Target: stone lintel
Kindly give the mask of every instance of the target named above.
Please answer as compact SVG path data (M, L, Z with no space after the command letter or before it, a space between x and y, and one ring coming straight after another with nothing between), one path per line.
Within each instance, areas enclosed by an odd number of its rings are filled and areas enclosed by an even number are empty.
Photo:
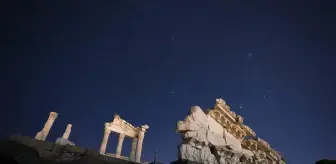
M138 133L137 130L132 129L127 127L123 127L119 125L111 124L107 126L106 129L107 129L114 132L121 134L123 134L127 136L132 138L137 137Z
M105 129L109 129L109 130L117 133L126 135L127 136L132 138L137 137L138 133L138 129L139 128L135 127L126 121L122 119L121 118L119 115L115 114L114 117L113 121L108 123L105 123Z
M53 120L57 119L58 115L58 113L54 112L50 112L48 120L49 119L53 119Z

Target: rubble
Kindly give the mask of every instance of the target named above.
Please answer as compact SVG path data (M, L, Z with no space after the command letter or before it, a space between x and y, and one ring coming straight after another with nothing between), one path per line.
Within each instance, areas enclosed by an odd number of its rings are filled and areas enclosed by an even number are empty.
M183 142L178 147L178 162L183 163L212 164L255 164L282 163L274 159L270 159L262 149L253 149L254 146L246 147L244 139L246 135L242 128L249 130L251 134L256 135L253 131L245 125L242 124L242 117L237 115L233 112L226 112L232 114L231 119L234 120L230 122L221 117L217 117L214 113L217 108L209 110L206 113L198 106L191 107L189 115L182 121L178 121L176 131L181 134ZM238 122L232 122L235 121L234 117L239 118ZM266 143L266 141L259 139L260 142ZM252 144L259 141L251 141Z

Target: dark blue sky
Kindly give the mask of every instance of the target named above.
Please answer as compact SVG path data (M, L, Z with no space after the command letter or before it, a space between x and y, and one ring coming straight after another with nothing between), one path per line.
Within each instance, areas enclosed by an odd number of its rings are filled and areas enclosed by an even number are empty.
M147 124L151 126L145 136L142 159L148 161L153 159L155 149L159 149L159 159L165 162L175 160L180 137L174 130L177 121L185 117L191 105L199 105L204 109L213 107L216 98L221 97L231 104L234 111L245 118L245 123L254 129L258 135L284 154L288 163L299 164L311 163L322 158L336 158L335 149L335 111L334 92L336 88L335 45L336 35L335 6L332 1L320 1L314 4L306 1L289 4L284 1L263 1L268 3L245 1L224 2L214 1L192 1L192 3L184 1L103 1L94 2L80 1L65 4L61 1L14 3L7 5L6 13L2 15L1 37L4 41L1 50L1 110L2 136L8 136L14 133L33 136L42 128L50 111L58 112L59 116L50 133L48 140L53 141L64 132L67 123L73 124L70 139L78 145L98 150L103 136L104 122L111 121L115 112L134 125ZM115 154L117 136L113 134L109 140L107 151ZM131 145L131 139L125 139L122 155L128 156ZM263 96L269 88L273 88L266 101Z

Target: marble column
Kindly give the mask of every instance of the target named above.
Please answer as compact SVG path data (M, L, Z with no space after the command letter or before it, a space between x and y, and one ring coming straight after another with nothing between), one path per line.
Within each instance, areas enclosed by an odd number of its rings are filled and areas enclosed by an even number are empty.
M58 115L58 113L54 112L50 112L49 117L42 130L43 131L38 132L36 136L35 135L35 139L45 141L53 124L56 119L57 119Z
M135 159L135 155L137 143L138 138L137 140L137 138L133 138L132 142L132 146L130 156L131 161L134 161Z
M139 163L140 163L141 157L142 148L144 136L144 134L149 127L148 125L144 125L139 128L138 137L136 156L136 160L135 161Z
M71 131L72 125L70 124L68 124L64 133L62 137L62 138L67 139L69 138Z
M111 132L111 130L107 129L105 129L104 135L100 148L100 154L105 154L106 149L108 140L109 138L109 136Z
M119 138L117 147L116 152L116 157L119 158L120 158L121 153L122 149L123 143L125 136L124 134L119 134Z

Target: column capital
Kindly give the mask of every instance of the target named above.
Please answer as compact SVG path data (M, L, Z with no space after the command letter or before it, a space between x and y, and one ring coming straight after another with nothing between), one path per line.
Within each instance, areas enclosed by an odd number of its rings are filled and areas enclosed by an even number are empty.
M119 138L125 139L123 138L125 138L125 134L121 133L119 134Z
M58 115L58 113L54 112L50 112L48 120L49 119L53 119L53 120L57 119Z
M149 127L148 125L142 125L142 126L138 128L138 139L140 140L144 138L144 134L147 130Z
M149 127L148 125L141 125L143 126L139 127L139 131L141 131L146 132Z
M105 136L106 135L110 135L111 131L112 130L106 129L104 131Z

